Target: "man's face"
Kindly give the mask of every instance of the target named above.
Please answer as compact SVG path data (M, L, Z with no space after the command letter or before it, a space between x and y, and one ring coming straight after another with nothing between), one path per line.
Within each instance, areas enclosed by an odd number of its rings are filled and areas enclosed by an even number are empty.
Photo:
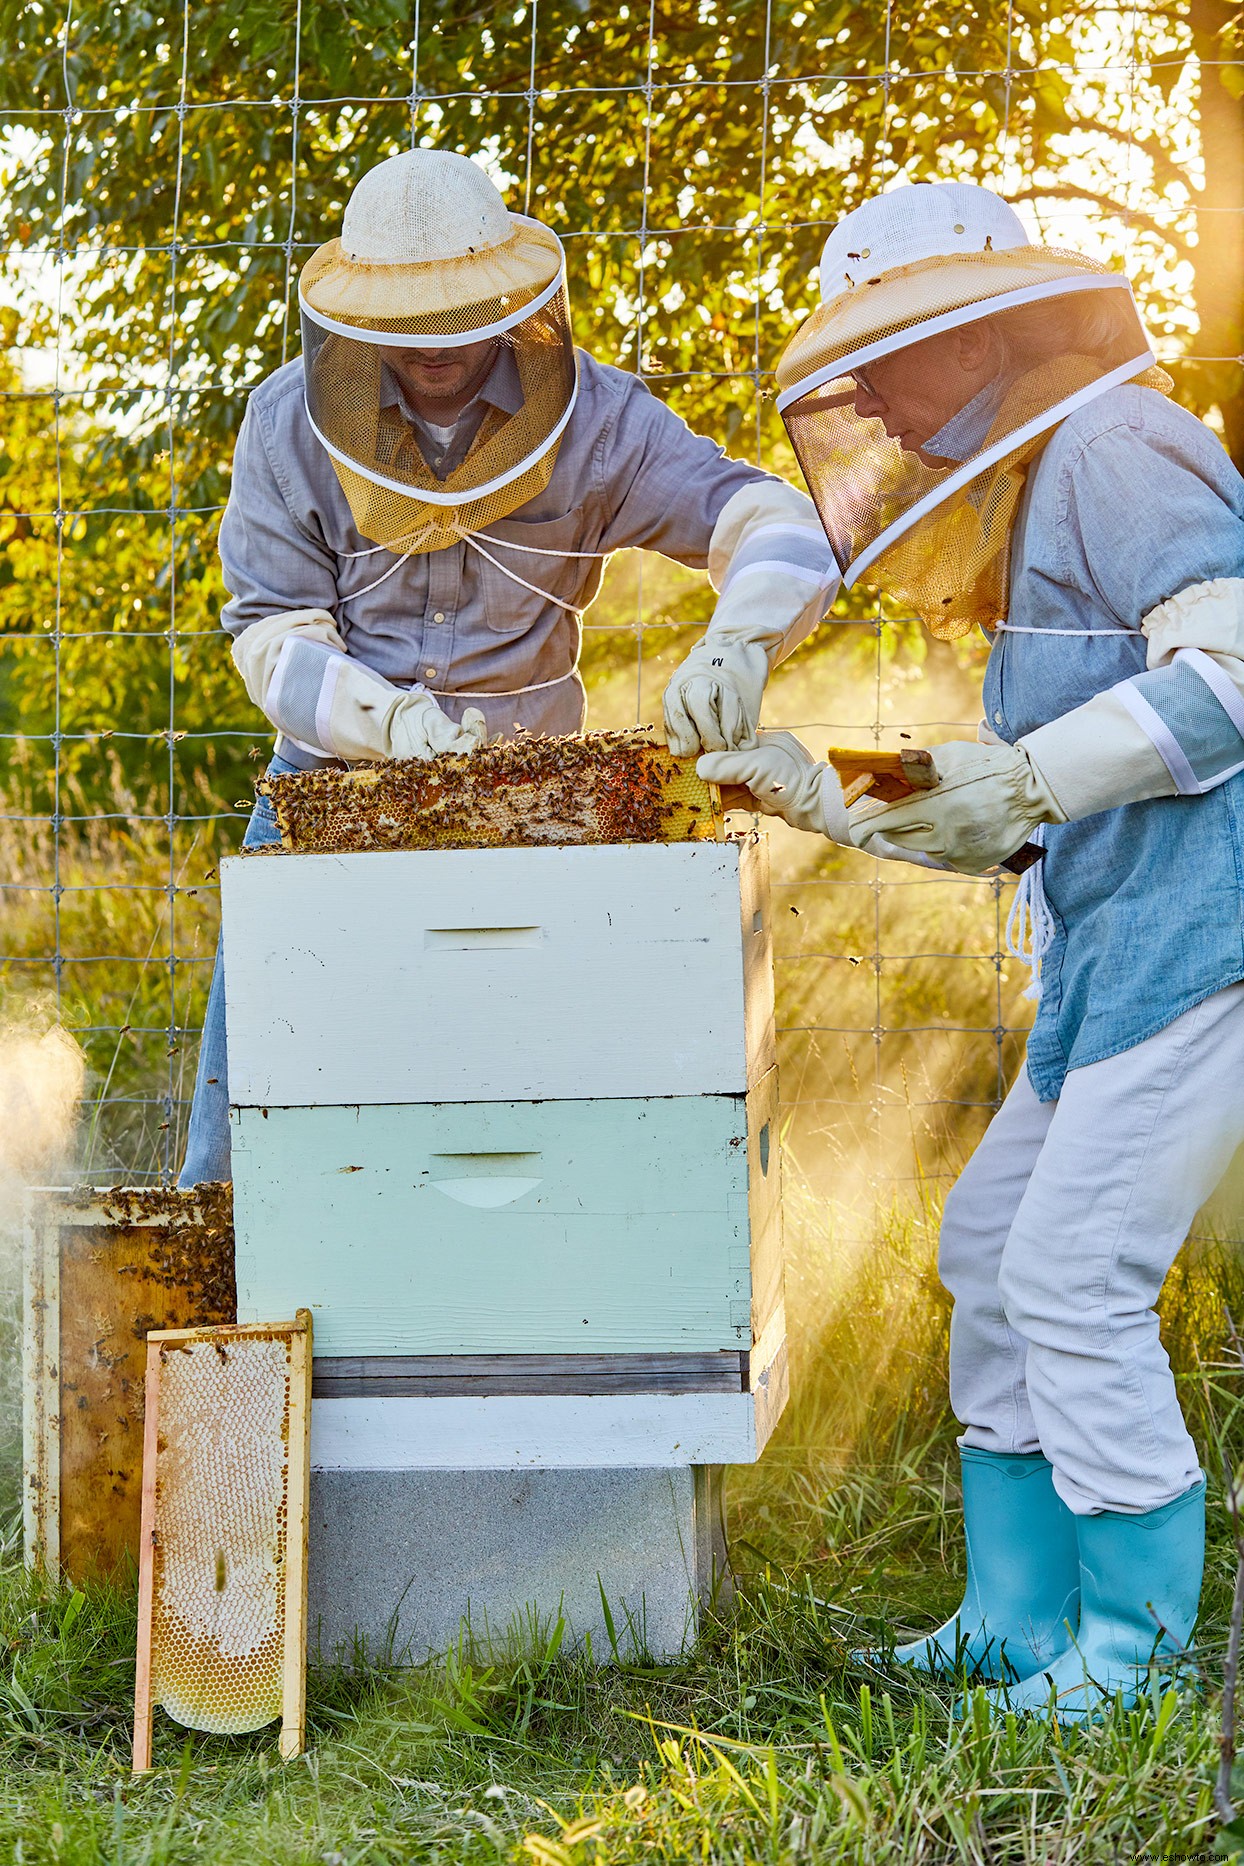
M475 392L487 374L496 353L496 339L486 339L476 343L454 347L417 348L399 347L382 347L381 354L406 391L417 402L464 404Z
M997 374L998 358L985 322L937 334L872 361L866 369L854 371L856 415L881 420L886 433L905 451L917 454L927 464L942 466L946 462L923 452L925 444Z

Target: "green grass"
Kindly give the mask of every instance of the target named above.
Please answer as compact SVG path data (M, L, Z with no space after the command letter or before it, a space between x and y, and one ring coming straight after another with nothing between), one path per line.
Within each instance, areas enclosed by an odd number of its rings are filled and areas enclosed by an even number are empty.
M1244 1262L1213 1238L1240 1234L1234 1188L1167 1281L1163 1328L1210 1480L1212 1529L1202 1630L1204 1693L1082 1733L953 1716L950 1695L850 1661L854 1646L938 1619L957 1603L961 1572L953 1431L945 1395L947 1303L933 1266L940 1193L968 1154L1022 1048L1022 974L995 954L999 906L986 887L871 866L777 827L772 832L785 1119L783 1136L794 1401L761 1465L730 1474L730 1527L739 1595L681 1665L587 1668L550 1627L523 1651L461 1654L417 1673L321 1674L311 1678L309 1756L281 1767L271 1733L235 1740L190 1737L158 1718L155 1773L136 1784L128 1772L134 1605L130 1588L51 1592L22 1574L15 1530L0 1540L0 1860L62 1865L379 1866L384 1862L908 1861L1043 1865L1209 1856L1219 1717L1217 1690L1234 1559L1221 1499L1223 1462L1244 1462L1244 1386L1228 1318L1244 1316ZM79 1153L97 1179L134 1179L180 1157L176 1097L188 1094L207 966L163 964L170 947L201 962L214 947L216 899L210 876L224 839L190 829L145 823L118 767L102 805L118 815L61 838L64 1020L86 1033L89 1103ZM821 747L848 720L878 718L935 740L975 717L974 681L949 651L933 649L914 686L897 663L869 668L866 642L808 657L776 677L774 713ZM0 866L24 888L4 901L0 1021L51 987L56 867L48 827L0 824ZM658 717L660 685L684 642L689 586L669 572L646 642L591 637L594 725ZM17 1507L15 1288L0 1351L0 1525ZM91 965L101 952L128 956L125 964Z
M154 1774L135 1784L127 1771L134 1612L130 1589L48 1590L23 1575L11 1535L0 1572L0 1858L68 1866L203 1862L203 1866L380 1866L381 1862L853 1861L1084 1862L1209 1856L1217 1829L1210 1799L1218 1736L1217 1684L1233 1563L1219 1472L1244 1454L1244 1377L1233 1363L1228 1314L1243 1307L1244 1271L1236 1255L1205 1245L1193 1251L1164 1293L1164 1330L1211 1479L1211 1544L1202 1635L1203 1693L1118 1715L1092 1732L1062 1733L1040 1721L989 1721L981 1701L956 1718L949 1693L850 1660L852 1646L922 1624L956 1604L959 1560L952 1430L944 1405L945 1308L930 1272L933 1210L892 1214L878 1229L867 1301L822 1290L817 1323L794 1335L796 1400L762 1466L733 1474L731 1528L739 1594L682 1664L589 1667L569 1652L556 1625L506 1653L461 1652L421 1672L317 1673L310 1682L308 1757L280 1766L271 1732L237 1740L190 1736L158 1716ZM790 1190L793 1256L834 1260L820 1208L797 1183Z

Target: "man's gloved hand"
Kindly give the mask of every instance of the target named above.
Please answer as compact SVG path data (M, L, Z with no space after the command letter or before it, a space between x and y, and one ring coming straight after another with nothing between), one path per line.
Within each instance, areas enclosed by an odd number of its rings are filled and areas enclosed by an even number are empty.
M933 748L940 779L936 787L890 803L864 798L849 811L850 836L858 848L874 853L878 839L897 845L901 850L924 853L937 863L976 876L993 869L1023 846L1039 823L1063 823L1067 817L1024 745L983 744L955 741Z
M444 753L469 754L478 749L486 739L485 716L479 708L467 707L459 724L450 719L430 694L416 690L401 693L391 705L383 725L388 741L388 755L396 760L415 759L425 761Z
M233 656L250 696L276 727L303 748L350 762L379 759L429 759L443 752L471 753L486 740L485 715L477 708L467 708L460 725L451 720L424 688L403 689L349 653L332 615L322 610L281 611L247 627L234 641Z
M713 641L710 633L693 647L668 684L662 701L668 748L678 756L690 756L702 747L711 752L734 749L754 741L769 667L769 657L763 645L738 639Z
M799 739L788 731L765 731L753 746L736 750L709 752L697 760L697 774L709 782L743 786L752 794L761 813L780 817L796 828L822 835L835 842L851 847L849 822L837 776L827 764L817 762Z

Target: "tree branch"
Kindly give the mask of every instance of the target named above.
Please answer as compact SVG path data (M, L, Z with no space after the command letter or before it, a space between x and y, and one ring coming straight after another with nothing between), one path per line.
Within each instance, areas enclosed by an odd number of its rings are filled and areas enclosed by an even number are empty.
M1195 264L1197 253L1188 241L1165 226L1152 215L1138 212L1107 195L1088 189L1067 184L1051 184L1032 187L1010 195L1010 203L1056 199L1084 202L1095 205L1117 217L1147 229L1189 261Z
M1193 197L1200 193L1190 180L1186 172L1169 154L1156 139L1140 135L1105 122L1075 125L1091 133L1105 136L1139 150L1153 162L1155 174L1186 188Z

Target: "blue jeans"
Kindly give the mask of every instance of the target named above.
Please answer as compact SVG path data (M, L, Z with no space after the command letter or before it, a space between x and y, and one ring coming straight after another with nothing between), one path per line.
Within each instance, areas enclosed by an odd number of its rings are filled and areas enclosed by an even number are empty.
M231 1180L231 1151L225 1017L223 936L218 945L202 1034L185 1157L178 1183L182 1188L205 1182ZM242 842L246 849L279 843L280 837L273 811L266 798L258 798ZM266 772L277 777L295 771L298 767L274 755Z

